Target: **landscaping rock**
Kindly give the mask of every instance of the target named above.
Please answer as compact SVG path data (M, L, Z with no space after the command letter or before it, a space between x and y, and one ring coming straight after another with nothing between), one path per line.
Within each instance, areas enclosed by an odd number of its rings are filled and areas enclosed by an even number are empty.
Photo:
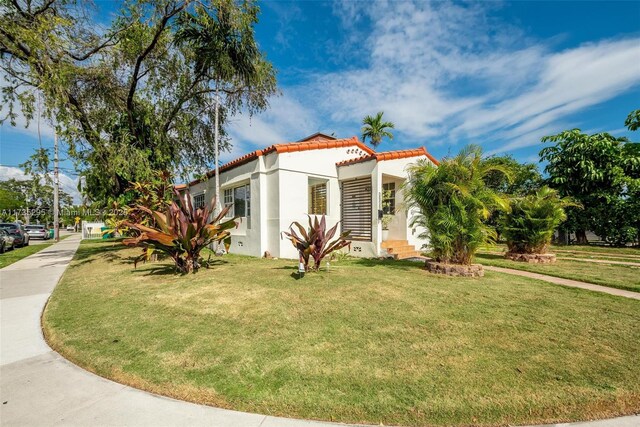
M532 254L510 253L506 253L504 258L519 262L538 263L552 263L556 262L556 254Z
M465 265L441 263L434 261L427 261L424 268L431 273L444 274L451 276L470 277L484 277L484 270L482 265L478 264Z

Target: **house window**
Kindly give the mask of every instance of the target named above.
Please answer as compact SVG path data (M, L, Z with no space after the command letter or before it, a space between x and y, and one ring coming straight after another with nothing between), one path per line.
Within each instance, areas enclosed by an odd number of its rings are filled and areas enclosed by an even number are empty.
M205 206L205 194L203 193L195 196L194 197L194 202L193 204L195 209L202 208Z
M382 197L382 209L384 214L394 215L396 211L396 205L395 201L396 197L396 192L395 183L391 182L392 183L383 183L382 190L383 188Z
M224 192L223 199L223 203L224 207L231 205L233 205L233 189L225 189ZM231 217L233 216L233 206L231 206L226 216Z
M327 215L327 182L314 179L309 179L309 209L307 213L317 215Z
M231 208L226 216L250 217L251 213L250 190L250 184L244 185L224 190L224 206L231 205Z

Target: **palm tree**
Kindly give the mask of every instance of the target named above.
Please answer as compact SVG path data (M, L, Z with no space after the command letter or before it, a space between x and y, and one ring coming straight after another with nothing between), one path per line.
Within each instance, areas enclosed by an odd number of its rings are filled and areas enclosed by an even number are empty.
M556 190L543 186L534 193L526 196L513 199L510 213L502 216L501 221L504 236L510 253L539 254L545 253L556 229L567 218L564 208L568 206L581 206L567 198L561 198Z
M371 145L377 147L381 142L383 137L388 137L389 139L393 139L393 134L387 129L392 129L396 126L391 122L383 122L383 113L382 111L373 116L366 115L362 122L363 126L361 130L362 132L362 139L364 143L368 137Z
M409 177L405 186L405 192L409 206L416 207L420 214L413 218L413 225L420 225L428 230L419 237L429 239L434 257L439 262L469 265L475 253L480 246L495 240L495 230L484 223L494 209L508 209L509 204L507 197L496 192L486 185L485 180L490 171L500 171L510 177L510 172L501 166L488 164L482 160L482 150L479 146L469 145L453 158L446 158L437 166L425 159L419 161L410 168Z

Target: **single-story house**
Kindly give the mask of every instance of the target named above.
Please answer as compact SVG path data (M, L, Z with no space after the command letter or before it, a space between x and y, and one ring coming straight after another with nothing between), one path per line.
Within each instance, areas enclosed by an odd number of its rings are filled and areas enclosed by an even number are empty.
M220 167L220 193L223 205L233 205L228 215L240 217L239 227L232 231L231 252L261 257L267 251L274 257L297 259L297 252L290 242L280 234L296 220L307 226L307 215L326 215L328 227L340 221L342 230L351 230L351 255L363 257L378 257L390 254L398 258L416 257L425 242L417 237L423 230L410 226L411 212L403 209L402 183L407 179L406 167L421 157L437 164L436 160L422 147L416 149L376 152L359 141L357 137L340 139L324 134L318 133L296 142L277 144L247 154ZM206 178L193 181L187 185L196 207L210 202L215 193L215 170L207 173ZM393 216L383 241L382 218L382 205Z

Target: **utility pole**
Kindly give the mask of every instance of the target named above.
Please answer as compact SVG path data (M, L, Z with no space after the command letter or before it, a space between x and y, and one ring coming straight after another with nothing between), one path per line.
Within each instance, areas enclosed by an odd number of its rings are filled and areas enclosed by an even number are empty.
M220 193L219 170L219 105L220 101L219 98L219 94L217 85L216 84L215 103L215 114L214 145L215 174L215 204L214 211L216 216L220 211L221 206L220 199Z
M53 205L54 227L54 237L56 242L60 241L59 230L59 178L58 155L58 141L57 132L58 131L54 130L54 200Z

